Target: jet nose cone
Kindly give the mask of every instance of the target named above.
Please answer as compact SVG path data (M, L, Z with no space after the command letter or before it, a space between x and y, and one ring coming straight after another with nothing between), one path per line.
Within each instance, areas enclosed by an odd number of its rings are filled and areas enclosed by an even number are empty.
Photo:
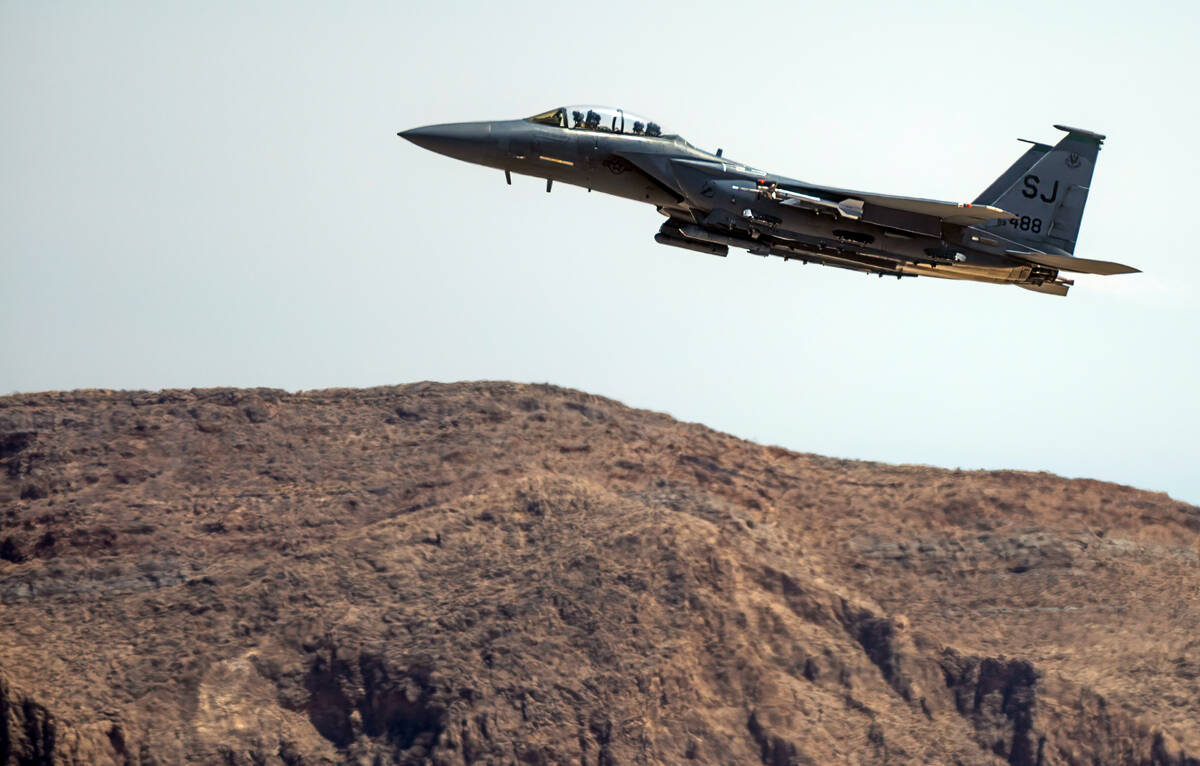
M449 156L470 161L479 161L477 156L489 148L492 142L492 124L487 122L462 123L444 124L420 127L398 133L398 135L423 148Z

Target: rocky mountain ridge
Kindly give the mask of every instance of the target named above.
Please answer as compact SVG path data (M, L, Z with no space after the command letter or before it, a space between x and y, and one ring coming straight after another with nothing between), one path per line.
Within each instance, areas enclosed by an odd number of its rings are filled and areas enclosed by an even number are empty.
M0 397L0 763L167 763L638 764L714 763L1200 764L1200 510L1165 496L1101 482L1022 472L967 472L830 459L760 445L569 389L506 383L421 384L385 388L288 393L274 390L84 391Z

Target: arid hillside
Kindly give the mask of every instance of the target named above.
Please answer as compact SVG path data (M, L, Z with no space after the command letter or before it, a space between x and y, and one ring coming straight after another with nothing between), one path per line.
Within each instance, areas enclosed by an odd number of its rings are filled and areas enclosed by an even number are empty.
M427 384L292 394L270 390L46 393L0 398L0 764L501 764L611 766L630 764L1200 764L1200 510L1160 495L1106 483L1019 472L965 472L830 459L757 444L573 390L504 383Z

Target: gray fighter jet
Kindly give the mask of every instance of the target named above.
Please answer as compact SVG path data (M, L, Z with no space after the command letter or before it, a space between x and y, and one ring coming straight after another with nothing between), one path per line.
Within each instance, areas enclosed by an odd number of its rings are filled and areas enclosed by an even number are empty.
M651 204L666 218L655 238L658 243L725 257L730 246L751 252L893 277L928 276L1014 285L1037 292L1065 296L1073 282L1059 272L1112 275L1139 271L1124 265L1072 256L1097 155L1105 136L1090 131L1055 125L1068 134L1053 146L1032 141L1024 154L971 203L957 203L832 188L771 174L696 148L654 121L618 109L596 106L568 106L519 120L444 124L406 130L397 134L426 149L465 161L501 169L510 185L512 173L545 178L548 193L556 181Z

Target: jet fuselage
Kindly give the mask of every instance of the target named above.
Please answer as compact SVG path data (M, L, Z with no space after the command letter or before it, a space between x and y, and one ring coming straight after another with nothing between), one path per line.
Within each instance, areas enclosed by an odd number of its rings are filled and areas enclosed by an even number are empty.
M1058 279L1058 265L1104 263L1073 258L1050 237L1059 208L1021 217L984 203L960 204L869 194L823 186L764 172L692 146L677 135L663 134L657 125L616 110L561 108L530 119L433 125L398 134L418 145L454 158L503 170L511 183L511 173L545 178L548 192L556 181L652 205L667 218L655 239L661 243L723 256L732 246L753 252L896 277L924 275L996 283L1013 283L1041 292L1064 294L1071 281ZM1037 143L1043 154L1031 151L992 186L1029 187L1031 176L1019 177L1052 148ZM1092 142L1091 161L1100 142L1086 131L1073 132ZM1064 167L1082 163L1077 154L1069 154Z

